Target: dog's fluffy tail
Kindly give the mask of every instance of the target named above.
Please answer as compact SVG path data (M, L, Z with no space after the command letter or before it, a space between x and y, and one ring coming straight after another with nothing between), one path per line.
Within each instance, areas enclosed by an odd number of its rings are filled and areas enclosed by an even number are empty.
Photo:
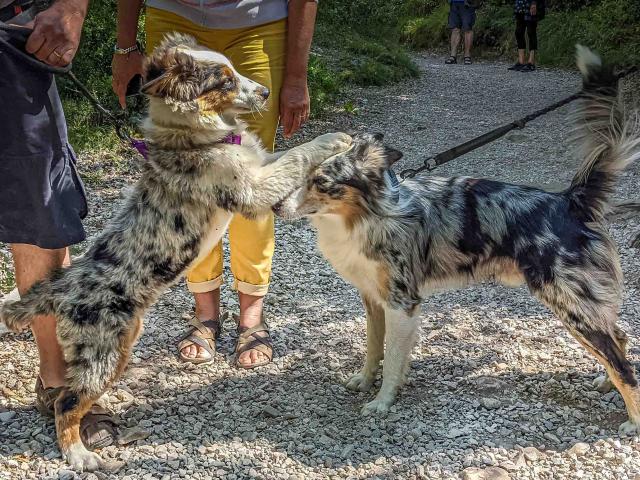
M625 113L618 97L618 80L611 67L603 65L601 58L587 48L577 45L577 65L583 76L583 89L584 97L576 111L575 127L575 137L584 161L567 192L576 212L586 221L601 221L607 212L609 199L613 192L620 173L632 162L640 157L640 136L637 119L625 119Z
M30 325L34 317L40 315L49 315L54 313L53 305L50 299L49 290L50 283L45 280L35 284L24 297L19 300L7 300L0 305L0 321L4 323L10 331L18 332Z

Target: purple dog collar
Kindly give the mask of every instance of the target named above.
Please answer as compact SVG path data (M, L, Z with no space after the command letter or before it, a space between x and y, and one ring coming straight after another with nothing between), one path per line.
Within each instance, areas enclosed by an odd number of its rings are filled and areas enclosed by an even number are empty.
M241 135L235 135L237 134L230 133L221 140L220 143L224 143L237 145L241 145L242 143L242 139Z
M137 150L142 157L146 159L148 158L148 148L147 144L145 140L135 139L131 139L130 142L132 147ZM241 135L237 135L232 133L226 136L217 143L223 143L237 145L242 145L242 139Z

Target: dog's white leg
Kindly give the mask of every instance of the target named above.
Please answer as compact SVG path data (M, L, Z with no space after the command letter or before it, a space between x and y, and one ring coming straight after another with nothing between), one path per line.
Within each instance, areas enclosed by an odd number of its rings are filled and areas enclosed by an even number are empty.
M375 303L362 296L363 302L366 310L367 328L367 351L365 363L360 372L354 374L347 380L346 387L349 389L359 391L369 391L373 385L379 366L384 354L385 318L384 310L381 305Z
M382 414L386 413L394 402L399 388L404 382L409 362L410 354L416 342L417 338L419 319L418 315L410 316L404 311L385 308L386 348L383 369L383 381L381 389L375 399L364 406L362 412L365 415L377 413Z

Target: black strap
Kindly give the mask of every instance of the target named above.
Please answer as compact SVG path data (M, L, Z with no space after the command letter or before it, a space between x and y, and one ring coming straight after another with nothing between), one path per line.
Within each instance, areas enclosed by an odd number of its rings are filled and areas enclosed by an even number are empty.
M559 108L582 97L582 92L578 92L532 113L518 120L514 121L483 134L457 146L433 156L427 157L423 162L421 167L414 169L405 169L398 174L402 180L416 176L419 173L425 171L431 171L440 166L502 137L514 129L522 129L531 121L541 116ZM639 66L632 66L615 74L619 79L639 70Z

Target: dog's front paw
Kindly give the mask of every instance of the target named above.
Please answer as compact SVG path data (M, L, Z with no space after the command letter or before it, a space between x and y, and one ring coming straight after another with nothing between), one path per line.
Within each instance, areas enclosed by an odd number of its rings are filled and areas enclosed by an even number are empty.
M615 387L606 373L596 378L593 382L593 387L599 392L604 394L609 392Z
M316 138L314 142L323 152L324 159L343 152L349 149L352 143L352 138L347 134L340 132L324 134Z
M101 469L103 462L99 455L86 449L82 444L75 444L64 454L67 463L76 471L81 472L92 472Z
M6 301L4 304L0 305L0 323L4 323L9 331L15 333L19 333L28 328L31 322L31 318L19 315L14 315L12 306L19 303L19 301Z
M632 422L633 421L629 420L620 425L618 430L619 434L623 436L638 436L640 433L640 424Z
M390 398L379 394L374 400L365 404L363 408L361 413L365 416L372 415L383 416L388 413L390 408L394 402L394 398Z
M352 375L347 381L345 385L347 389L364 392L369 391L372 387L374 383L375 377L367 375L363 372L359 372Z

